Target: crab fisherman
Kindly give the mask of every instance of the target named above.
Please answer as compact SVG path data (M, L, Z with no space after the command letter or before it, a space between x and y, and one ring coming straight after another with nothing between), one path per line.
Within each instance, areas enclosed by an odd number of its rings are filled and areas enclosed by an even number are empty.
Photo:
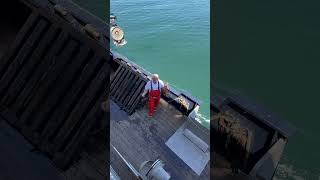
M151 118L156 110L160 100L161 94L162 92L166 92L167 88L167 86L165 86L163 81L159 79L159 78L158 74L153 74L150 81L147 82L145 86L144 92L142 93L142 97L146 97L145 96L148 92L148 102L149 108L148 117Z

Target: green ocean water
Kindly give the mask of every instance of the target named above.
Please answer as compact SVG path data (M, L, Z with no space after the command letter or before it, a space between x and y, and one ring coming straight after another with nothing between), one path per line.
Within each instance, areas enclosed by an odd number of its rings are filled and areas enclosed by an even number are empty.
M152 73L157 73L163 81L168 81L170 86L182 91L186 91L201 101L199 116L199 120L205 127L209 127L209 110L210 82L210 11L209 0L192 0L184 2L165 0L161 1L155 0L112 0L110 3L110 12L117 16L117 24L122 27L125 33L125 37L128 43L122 47L116 47L111 44L112 49L120 53ZM108 19L107 15L102 12L102 6L106 6L103 1L99 0L90 1L80 0L74 0L78 3L103 19Z
M320 175L320 139L318 108L320 87L319 83L320 35L320 16L319 12L320 1L235 1L219 1L216 12L217 16L216 28L217 30L215 56L214 67L210 70L216 75L212 85L218 87L215 92L223 94L228 91L235 91L251 98L278 114L298 128L299 132L290 139L274 179L296 179L318 180ZM159 73L162 79L167 80L176 87L187 90L200 99L204 101L201 111L207 118L209 113L209 54L209 11L208 0L172 1L136 0L138 1L115 0L111 1L111 12L118 16L118 24L122 26L125 31L128 44L124 47L115 49L150 71ZM107 3L102 0L74 0L103 19L108 19L107 15L103 10Z
M170 86L182 91L186 91L202 101L200 108L199 120L207 127L209 127L209 102L210 92L209 88L210 80L210 17L209 0L191 0L182 3L178 1L165 0L161 1L155 0L112 0L110 3L110 12L117 16L117 24L123 28L125 32L125 37L128 43L124 46L119 48L112 46L113 49L119 52L152 73L158 73L161 79L169 82Z
M283 157L278 169L275 179L305 179L318 180L320 176L320 137L319 99L320 85L319 81L320 53L320 1L255 1L251 0L245 1L218 1L216 7L216 59L212 70L216 77L214 83L220 93L226 90L236 91L247 96L258 102L288 121L299 129L299 133L290 138Z

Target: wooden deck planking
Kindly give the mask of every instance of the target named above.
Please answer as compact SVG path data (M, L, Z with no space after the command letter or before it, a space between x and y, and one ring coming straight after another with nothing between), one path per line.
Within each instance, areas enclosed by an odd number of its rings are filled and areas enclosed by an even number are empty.
M35 25L38 21L38 17L39 17L37 13L32 13L28 18L27 20L17 34L14 41L10 46L10 47L6 53L6 55L1 59L0 64L0 76L1 78L4 72L5 72L12 61L12 57L13 59L16 55L16 52L22 45L26 40L29 34L35 27Z
M14 102L18 95L26 84L38 65L39 65L42 59L41 58L43 55L48 49L54 39L57 36L58 30L56 27L52 26L45 35L45 37L41 39L37 47L35 48L30 57L31 61L29 60L27 64L24 66L22 68L18 73L17 77L14 80L11 85L8 89L8 93L4 98L3 103L9 105L7 106L11 106Z
M111 145L110 150L110 162L112 167L117 174L120 178L125 180L128 179L133 180L137 179L136 175L132 172L126 164L116 152Z
M97 67L102 67L102 62L100 61L98 56L93 56L88 63L84 68L79 77L72 85L71 89L69 90L64 98L61 103L61 106L58 107L53 114L49 119L49 121L47 125L44 129L41 135L43 140L43 142L47 142L56 132L58 132L59 127L63 124L64 120L68 115L71 111L74 106L85 91L86 88L80 88L78 87L83 87L90 82L90 80L94 74L97 69ZM46 149L46 143L43 144L43 149Z
M23 64L27 61L28 57L32 51L29 51L35 47L38 41L42 34L45 30L47 23L43 20L42 20L36 25L35 29L23 45L22 47L15 58L5 72L2 77L1 80L0 92L1 96L6 93L7 89L11 85L12 81L16 75L20 70Z
M88 47L84 46L83 45L80 49L80 53L76 55L78 56L77 57L73 59L70 65L68 65L67 69L60 74L57 81L59 84L59 86L55 86L49 91L51 91L46 100L41 107L39 107L40 111L36 114L34 120L33 119L32 130L34 131L38 131L44 128L46 123L45 119L49 119L47 118L52 115L52 111L57 108L57 107L61 101L65 96L66 92L67 92L71 89L72 84L79 75L79 71L81 72L82 69L85 64L90 56L88 55L90 50Z
M68 118L64 123L56 137L54 138L54 142L56 146L55 150L56 150L60 149L62 145L61 142L63 142L67 140L70 135L71 131L70 130L76 127L76 123L74 122L82 121L83 116L87 115L83 113L88 113L88 109L86 108L91 108L93 107L88 107L88 105L93 104L94 106L96 99L97 101L96 97L102 87L104 87L109 84L108 83L109 79L106 79L109 73L110 72L105 69L108 69L108 65L104 64L102 68L100 69L99 74L97 74L95 78L91 83L89 87L86 91L84 95L80 98L78 103L70 114Z
M52 180L102 180L107 179L107 165L101 163L106 161L106 156L107 142L103 134L98 135L98 137L92 137L92 144L95 144L95 149L99 149L92 152L91 150L85 149L81 154L81 158L66 171L62 171L55 167L50 159L38 152L34 151L34 147L16 130L12 127L0 116L0 140L5 143L0 144L1 153L0 156L0 179L2 178L7 180L11 179L18 180L26 179L39 180L45 179Z
M180 112L163 100L161 100L158 108L152 120L148 119L147 114L147 105L140 109L130 116L119 108L120 107L111 100L110 109L111 116L110 127L110 141L112 145L116 147L121 154L138 170L143 161L161 159L165 165L164 167L171 176L172 179L209 179L209 162L200 176L199 176L172 151L164 144L186 120L187 118ZM111 162L111 165L118 165ZM119 167L113 167L116 169Z
M76 50L77 42L76 42L72 40L71 39L65 48L65 51L62 52L61 56L55 58L56 64L51 68L47 71L46 76L42 79L43 85L41 86L37 89L34 91L37 91L37 94L34 94L32 98L33 100L30 102L21 116L19 120L19 125L20 123L22 127L25 126L25 123L30 120L30 119L34 114L36 110L43 102L48 92L50 92L50 87L56 79L59 73L55 73L57 72L61 72L67 63L67 61L63 61L63 59L71 60L73 53L70 53L75 51Z
M58 38L53 42L51 43L54 43L54 46L49 48L45 54L42 58L40 63L34 71L31 78L29 79L24 88L20 93L16 99L15 103L12 106L13 109L16 109L17 113L17 116L20 116L24 112L27 106L27 105L32 97L32 93L34 92L34 89L36 89L40 86L41 82L40 80L46 72L48 68L46 68L52 64L54 60L55 59L51 57L58 52L58 50L63 44L67 39L67 34L62 32L62 34L60 31Z
M133 89L134 85L136 82L137 81L138 81L140 77L138 76L134 76L134 77L130 82L126 88L126 91L125 89L124 94L120 100L120 101L125 107L127 100L128 102L129 97L128 99L129 96L128 96Z

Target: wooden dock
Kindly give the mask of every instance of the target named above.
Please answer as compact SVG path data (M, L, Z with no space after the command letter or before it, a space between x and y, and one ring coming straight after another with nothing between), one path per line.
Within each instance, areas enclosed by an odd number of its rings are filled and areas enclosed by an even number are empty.
M90 146L95 148L88 149L87 148L81 152L77 162L71 166L68 170L62 171L54 165L50 159L44 154L39 151L22 136L15 128L11 127L3 117L0 117L0 142L1 140L0 149L0 180L44 180L42 179L51 180L104 180L107 176L106 163L107 165L107 141L104 135L101 134L94 137L90 138Z
M161 100L158 108L152 120L147 117L147 105L138 110L130 116L124 111L115 103L111 100L110 109L111 116L110 125L110 142L124 157L128 161L138 170L143 161L161 159L165 164L164 169L170 174L172 179L193 179L209 179L210 175L210 163L207 164L200 176L199 176L187 165L171 150L164 144L187 119L182 113L162 99ZM119 165L116 161L113 161L111 156L111 164L116 170Z
M16 1L11 8L18 6L28 10L26 16L21 19L21 27L16 30L17 34L13 37L8 49L4 49L1 39L0 46L0 51L7 50L0 58L0 115L38 149L52 159L56 166L66 170L71 166L83 147L91 133L98 130L106 131L106 123L104 117L107 113L101 110L101 103L109 98L109 57L105 48L107 44L101 30L101 39L96 39L90 36L90 32L80 30L92 22L97 22L96 18L89 16L87 12L74 6L71 1L56 2L52 1ZM63 18L57 11L57 7L72 7ZM105 23L95 23L99 27ZM4 29L3 33L9 32Z

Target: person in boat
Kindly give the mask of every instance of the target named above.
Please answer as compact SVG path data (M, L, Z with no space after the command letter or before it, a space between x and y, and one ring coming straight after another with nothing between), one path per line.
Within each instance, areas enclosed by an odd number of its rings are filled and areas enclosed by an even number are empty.
M167 89L163 81L159 79L159 75L157 74L153 74L150 81L147 82L145 86L144 92L142 93L142 97L146 97L145 96L148 92L148 102L149 108L148 117L151 118L156 110L160 100L161 94L161 93L166 91Z

